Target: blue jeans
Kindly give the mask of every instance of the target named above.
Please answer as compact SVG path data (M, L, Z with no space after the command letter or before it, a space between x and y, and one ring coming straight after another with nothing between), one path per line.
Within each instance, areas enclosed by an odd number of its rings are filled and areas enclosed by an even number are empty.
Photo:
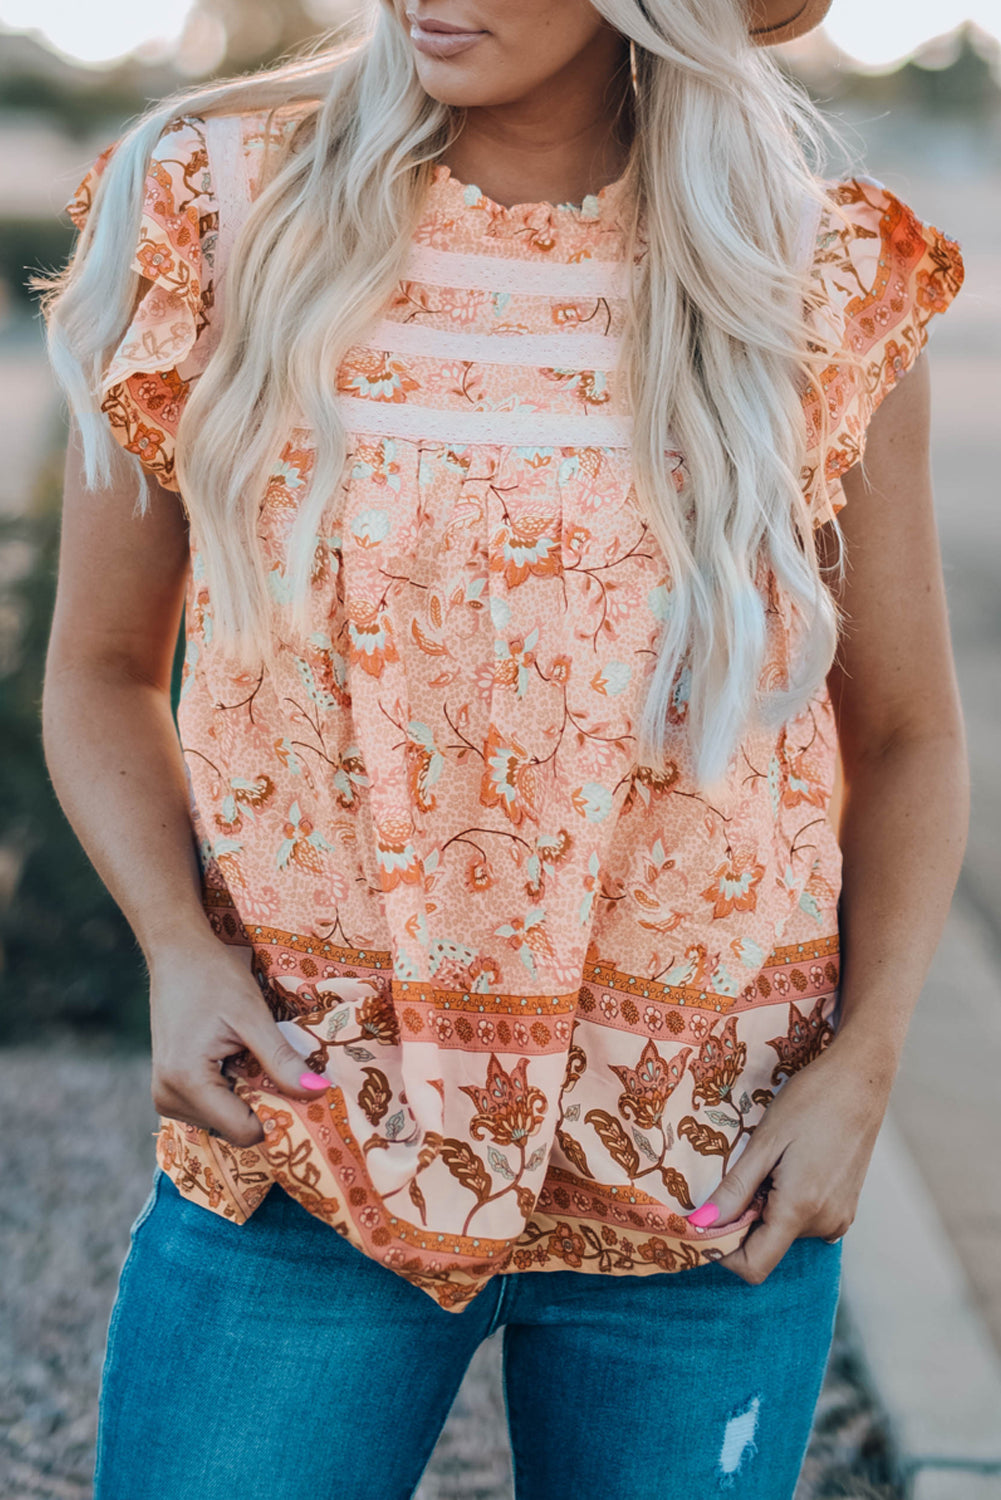
M520 1272L494 1278L460 1314L441 1309L427 1294L363 1254L275 1185L250 1220L238 1226L185 1199L158 1167L149 1196L134 1223L110 1322L100 1401L95 1500L405 1500L418 1485L471 1358L482 1340L503 1324L504 1384L518 1500L708 1500L717 1493L738 1500L793 1500L830 1349L840 1285L841 1246L816 1238L798 1238L764 1282L753 1286L716 1263L681 1272L613 1277L577 1272Z

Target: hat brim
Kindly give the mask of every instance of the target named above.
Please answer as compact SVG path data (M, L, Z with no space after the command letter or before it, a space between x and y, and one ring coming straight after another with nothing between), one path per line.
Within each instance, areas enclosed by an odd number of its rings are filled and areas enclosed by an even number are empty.
M753 0L753 16L760 24L750 27L751 40L759 45L771 45L792 40L803 35L819 25L829 10L833 0L803 0L796 9L796 0Z

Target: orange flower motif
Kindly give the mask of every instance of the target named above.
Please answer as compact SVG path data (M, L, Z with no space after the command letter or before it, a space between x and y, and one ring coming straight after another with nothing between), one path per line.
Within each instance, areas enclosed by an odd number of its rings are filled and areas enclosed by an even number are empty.
M145 466L154 467L165 459L164 446L165 436L164 432L137 422L131 430L129 442L125 445L127 451L138 456Z
M377 678L381 677L386 664L396 662L400 658L393 638L389 616L364 600L355 600L348 607L349 658L351 663L359 666L371 676Z
M574 1268L581 1267L586 1247L583 1237L572 1230L568 1224L560 1222L548 1240L548 1254Z
M409 817L403 815L381 819L377 825L376 852L382 891L392 891L402 884L420 884L423 880L423 867L413 843L413 826Z
M475 856L469 862L466 867L465 885L468 890L473 893L489 889L493 883L488 862L480 856Z
M637 1125L645 1129L655 1128L662 1115L666 1101L681 1082L692 1049L684 1046L669 1062L662 1059L653 1041L646 1041L636 1068L609 1064L611 1070L618 1076L626 1091L619 1096L618 1107L623 1117L635 1119Z
M343 367L338 373L338 391L343 394L351 394L369 400L398 404L406 402L409 393L419 389L421 384L410 374L404 361L377 350L355 349L350 366L350 373Z
M547 1101L541 1089L527 1084L526 1075L529 1059L523 1056L509 1074L505 1071L492 1053L488 1064L486 1086L464 1085L459 1088L472 1099L477 1111L471 1121L470 1132L475 1139L481 1140L486 1132L498 1145L518 1144L537 1132L547 1111Z
M808 1017L801 1012L793 1001L789 1001L791 1016L786 1036L768 1040L767 1044L777 1052L778 1060L771 1074L771 1083L776 1086L784 1076L789 1077L816 1057L828 1045L834 1034L830 1022L822 1016L824 997L819 997Z
M512 738L503 738L495 725L491 723L483 753L484 767L480 789L480 803L486 807L500 807L515 826L519 826L526 816L535 818L536 776L534 764L528 760L526 751Z
M633 772L633 780L645 788L648 793L663 796L670 792L680 778L679 770L675 762L666 762L663 771L644 765L637 765Z
M385 991L380 991L365 998L357 1012L357 1021L362 1034L380 1043L387 1045L396 1045L399 1041L399 1028L397 1016L390 995Z
M273 1149L285 1139L292 1124L293 1116L289 1110L277 1109L263 1103L257 1103L254 1110L261 1123L265 1137L264 1143L268 1149Z
M714 872L713 882L701 892L703 899L713 904L713 919L723 919L735 911L754 911L757 904L757 888L766 872L764 866L756 860L754 851L745 851L741 853L735 853Z
M884 369L892 378L894 382L900 379L906 372L909 367L910 360L908 348L894 340L888 340L885 345L884 360Z
M802 753L801 753L788 759L786 784L782 792L782 804L787 807L794 807L805 803L822 808L826 805L827 799L821 770Z
M916 277L916 299L919 305L933 312L944 312L949 306L950 298L943 285L941 274L937 271L919 270Z
M678 1260L678 1254L660 1236L654 1236L636 1247L643 1260L657 1265L666 1272L674 1269Z
M513 589L532 576L539 577L559 576L562 571L559 543L560 524L552 515L524 516L505 522L492 538L490 550L490 571L501 573L508 588Z
M161 242L150 241L141 245L136 252L136 258L142 268L142 274L152 281L162 276L168 276L174 270L175 262L168 246Z
M712 1033L703 1040L697 1058L691 1063L691 1071L697 1081L692 1095L693 1103L700 1098L710 1105L719 1104L730 1098L733 1089L746 1064L747 1050L746 1042L738 1042L736 1034L737 1016L729 1016L721 1034Z

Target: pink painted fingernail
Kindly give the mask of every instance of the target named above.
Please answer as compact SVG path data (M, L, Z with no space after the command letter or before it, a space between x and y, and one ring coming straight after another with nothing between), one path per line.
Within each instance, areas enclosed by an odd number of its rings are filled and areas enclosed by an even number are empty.
M300 1086L305 1088L318 1090L325 1089L329 1086L328 1081L324 1076L311 1071L304 1071L300 1076L298 1081Z
M688 1222L699 1228L709 1227L719 1217L720 1211L717 1205L711 1202L707 1202L693 1212L688 1215Z

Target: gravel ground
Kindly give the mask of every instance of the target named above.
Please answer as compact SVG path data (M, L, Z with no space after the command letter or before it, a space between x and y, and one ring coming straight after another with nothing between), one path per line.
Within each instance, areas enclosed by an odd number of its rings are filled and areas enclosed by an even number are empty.
M4 1144L0 1177L0 1493L8 1500L88 1500L91 1494L97 1399L108 1319L131 1224L149 1189L156 1119L149 1096L149 1061L143 1056L110 1056L70 1040L57 1046L0 1051L0 1139ZM889 1480L880 1423L858 1374L846 1319L839 1309L835 1341L796 1500L900 1500ZM468 1373L415 1500L513 1500L500 1379L500 1335L483 1343Z

